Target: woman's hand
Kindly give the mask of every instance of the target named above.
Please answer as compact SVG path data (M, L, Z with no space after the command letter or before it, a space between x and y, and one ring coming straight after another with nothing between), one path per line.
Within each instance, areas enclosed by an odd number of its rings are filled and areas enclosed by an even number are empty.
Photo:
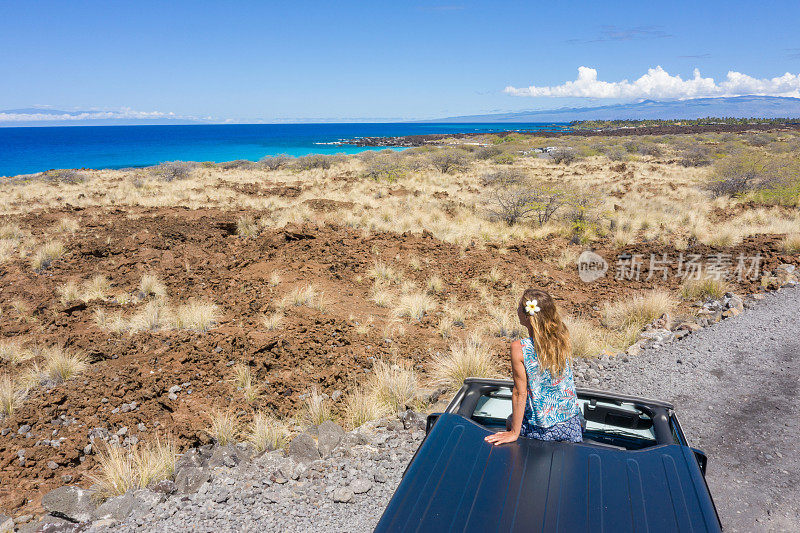
M504 431L489 435L483 439L487 442L497 445L514 442L518 439L520 433L512 431Z

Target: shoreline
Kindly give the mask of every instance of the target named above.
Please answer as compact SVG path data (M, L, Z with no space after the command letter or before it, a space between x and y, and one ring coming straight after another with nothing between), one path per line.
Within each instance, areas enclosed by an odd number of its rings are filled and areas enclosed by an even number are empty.
M731 124L711 124L683 126L675 125L613 128L608 129L582 130L577 129L560 131L548 130L538 130L534 131L514 130L498 131L489 133L483 132L469 132L449 134L435 134L413 135L393 137L366 137L343 140L339 144L360 147L410 148L433 144L437 144L446 139L477 139L492 135L504 136L513 134L531 137L556 138L571 136L591 137L596 136L636 136L711 133L733 133L783 131L800 131L800 124L749 124L745 125Z

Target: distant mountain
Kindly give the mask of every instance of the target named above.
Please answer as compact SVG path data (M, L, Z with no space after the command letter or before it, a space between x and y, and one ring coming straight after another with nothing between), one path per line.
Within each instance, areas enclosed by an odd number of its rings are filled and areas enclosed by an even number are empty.
M760 96L741 96L737 97L703 98L677 101L657 101L647 100L637 103L579 108L564 108L549 110L451 117L425 121L424 122L473 123L494 122L524 123L539 122L568 122L582 120L632 120L655 119L694 119L707 117L766 118L800 118L800 98Z

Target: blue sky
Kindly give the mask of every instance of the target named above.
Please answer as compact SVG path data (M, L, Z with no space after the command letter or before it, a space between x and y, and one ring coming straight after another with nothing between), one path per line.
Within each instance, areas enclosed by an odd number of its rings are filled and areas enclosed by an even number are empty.
M413 119L495 112L604 104L638 99L652 95L668 98L731 94L755 87L752 92L792 95L800 80L758 81L800 72L800 2L596 2L480 2L449 0L442 2L303 2L164 1L106 2L1 1L0 5L0 110L46 106L67 110L99 110L115 113L150 113L240 121L334 118ZM597 80L630 84L605 86L592 82L592 73L586 69L581 90L563 84L578 77L579 66L595 70ZM651 91L649 78L637 85L634 81L659 65L663 70ZM692 86L676 84L674 76L691 80L697 68L703 78ZM741 73L749 77L720 87L729 71Z

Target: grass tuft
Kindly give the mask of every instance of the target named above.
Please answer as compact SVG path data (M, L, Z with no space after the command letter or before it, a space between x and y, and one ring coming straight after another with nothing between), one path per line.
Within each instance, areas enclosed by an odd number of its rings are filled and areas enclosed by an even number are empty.
M170 441L157 441L148 445L140 444L128 449L117 446L110 446L106 449L99 451L97 460L100 466L100 475L91 477L99 487L99 494L106 498L120 495L132 489L145 488L151 484L172 477L174 472L177 452L174 444Z
M700 300L705 301L709 299L720 299L730 290L730 286L725 280L712 277L706 277L698 279L686 278L681 285L680 292L680 297L685 300L695 301Z
M52 264L52 262L58 259L64 254L65 250L63 243L56 241L52 241L45 244L36 250L32 256L30 262L33 269L39 271L46 269Z
M0 415L9 416L22 404L25 396L25 391L13 378L8 375L4 375L0 377Z
M140 280L139 289L140 293L145 297L166 298L167 294L166 286L164 284L155 274L144 274Z
M209 433L218 444L222 446L229 444L235 443L240 433L240 427L239 423L233 414L228 411L215 411L212 415Z
M411 293L401 295L399 301L393 310L395 315L401 317L407 317L419 321L428 313L435 309L436 303L431 297L424 293Z
M604 330L596 326L591 322L583 319L570 317L564 317L564 321L568 329L572 346L572 353L573 357L592 357L596 356L609 348L608 335Z
M792 233L786 235L781 242L781 247L786 253L795 254L800 253L800 233Z
M219 308L216 304L200 301L190 301L189 303L179 306L175 313L174 324L177 329L189 329L202 332L205 332L217 325L220 318Z
M430 374L435 383L446 386L453 391L461 386L467 377L483 377L487 378L496 377L498 373L498 367L488 347L478 335L472 334L465 340L460 340L450 346L448 354L437 356L430 365Z
M269 415L260 412L256 412L253 417L253 421L248 427L246 439L253 447L258 452L270 451L284 448L288 443L290 434L288 424L281 420Z
M363 387L355 387L347 397L345 410L347 422L350 428L356 429L367 422L378 419L388 414L385 405L377 401L372 391L369 391Z
M238 218L236 224L236 234L241 237L246 238L253 238L259 235L259 224L251 215L243 215Z
M155 300L147 303L134 314L130 320L130 331L133 333L143 331L155 331L169 324L170 319L168 309L161 301Z
M288 305L297 306L307 306L322 311L325 309L324 292L320 291L314 284L306 284L293 289L285 296L281 302L281 308Z
M675 309L678 303L673 295L662 289L655 290L612 303L606 303L602 312L603 322L610 327L620 330L636 329L640 331L644 326L663 315Z
M332 413L329 405L324 396L318 392L317 388L313 388L305 397L302 409L300 413L300 417L303 422L310 425L318 425L327 420L332 419Z
M77 283L73 280L69 280L57 288L57 292L60 298L60 302L64 305L73 301L79 300L81 296L81 292Z
M93 300L104 300L110 289L110 283L104 275L96 275L84 284L83 290L80 298L85 302Z
M417 389L417 380L415 372L410 365L400 362L391 363L380 359L375 361L373 368L374 375L370 387L370 392L377 404L390 413L403 411L415 403L415 396Z
M272 331L276 330L280 327L284 319L284 315L281 311L277 311L269 315L264 315L261 319L261 323L268 331Z
M84 371L88 366L85 357L65 350L57 346L54 346L44 351L45 362L44 363L44 375L51 380L57 383L69 380Z
M237 363L233 368L233 376L232 381L236 389L242 391L245 399L248 403L253 403L258 397L260 393L260 388L254 381L251 369L248 365L241 363Z

